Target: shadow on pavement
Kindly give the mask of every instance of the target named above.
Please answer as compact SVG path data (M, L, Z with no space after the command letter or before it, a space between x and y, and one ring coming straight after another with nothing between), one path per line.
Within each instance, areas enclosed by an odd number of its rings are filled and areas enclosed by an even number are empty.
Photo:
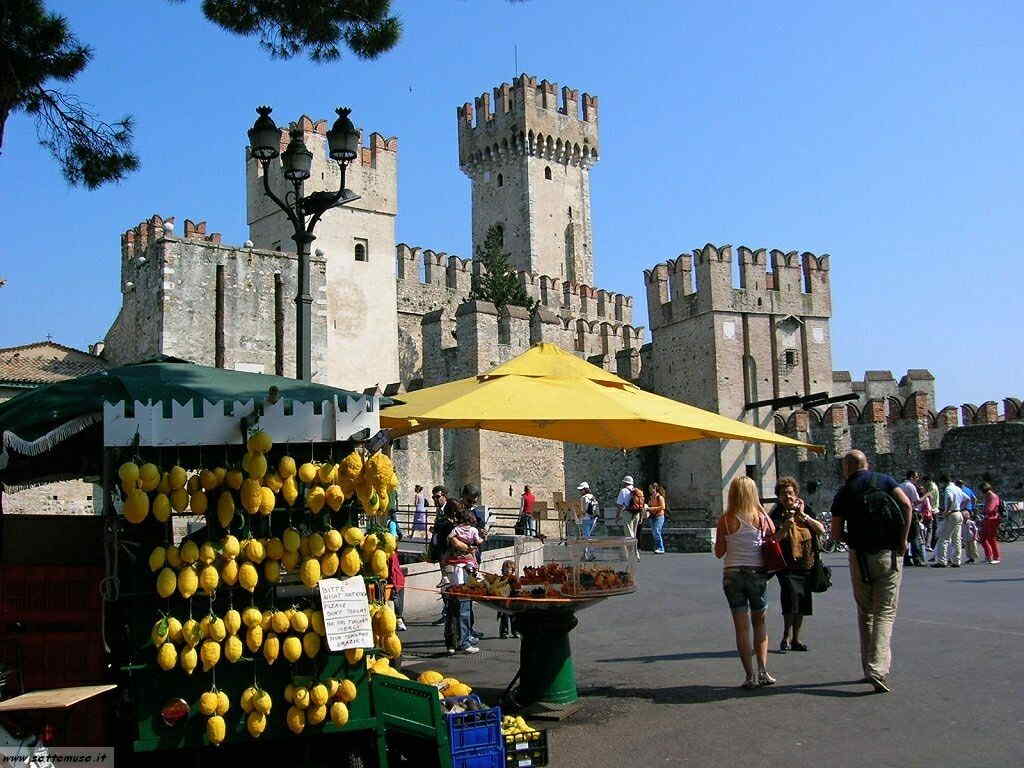
M618 663L635 662L652 663L662 661L680 661L702 659L715 659L736 657L737 653L734 649L730 651L715 651L643 656L633 657L626 657L602 659L596 659L596 663Z
M580 690L580 695L593 697L647 699L655 703L668 704L691 703L709 703L735 699L742 699L769 695L790 694L800 694L836 698L858 698L877 694L866 686L862 691L838 690L832 686L866 685L860 680L848 680L811 684L773 685L750 690L729 686L691 685L661 688L634 688L605 686Z
M959 583L977 584L1001 582L1017 582L1024 581L1024 577L1019 578L994 578L972 579L962 579L950 580L948 581Z

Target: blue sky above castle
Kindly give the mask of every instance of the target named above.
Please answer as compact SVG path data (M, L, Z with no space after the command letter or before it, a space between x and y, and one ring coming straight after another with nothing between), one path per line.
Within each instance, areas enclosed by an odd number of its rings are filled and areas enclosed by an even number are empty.
M852 11L829 3L779 3L754 9L745 4L650 2L631 4L540 0L516 5L494 0L397 1L407 35L397 50L372 64L349 59L322 68L303 61L269 62L252 41L232 38L203 21L194 3L99 1L85 14L79 1L48 3L69 16L73 28L97 53L74 89L107 116L135 113L143 169L120 186L91 193L66 189L23 115L7 122L0 207L5 233L0 249L0 345L15 345L47 336L79 347L101 338L119 307L119 234L153 213L205 220L229 242L245 241L243 138L258 104L271 103L279 120L331 116L336 104L349 104L361 128L400 137L398 241L469 256L470 183L458 170L455 107L515 75L512 45L518 45L518 69L600 97L601 160L592 173L595 285L637 296L636 322L646 318L642 269L709 242L831 254L833 366L849 370L929 368L937 375L939 405L1019 395L1023 363L1012 353L1017 331L1017 227L1023 204L1018 52L1024 10L1017 3L911 3ZM57 296L57 311L39 311Z

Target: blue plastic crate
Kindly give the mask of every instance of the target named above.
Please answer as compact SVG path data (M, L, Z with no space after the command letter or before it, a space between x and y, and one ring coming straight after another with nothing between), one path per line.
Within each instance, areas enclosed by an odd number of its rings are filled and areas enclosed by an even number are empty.
M453 758L468 750L476 751L488 748L497 748L503 762L504 758L504 741L501 731L502 716L500 706L484 710L469 711L447 715L452 753Z
M459 754L453 755L452 762L453 768L505 768L505 759L504 744L475 750L464 750Z

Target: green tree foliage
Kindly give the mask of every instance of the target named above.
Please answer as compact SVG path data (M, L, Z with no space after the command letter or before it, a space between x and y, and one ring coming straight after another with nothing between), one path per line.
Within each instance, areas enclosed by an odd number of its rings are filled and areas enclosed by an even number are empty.
M203 0L202 11L208 19L226 30L245 36L259 36L259 43L272 57L286 59L305 53L314 61L333 61L340 57L340 45L344 46L361 58L372 59L389 50L398 42L401 34L401 23L397 17L389 15L391 0Z
M140 165L132 149L132 118L128 116L110 123L95 114L85 102L60 87L72 81L87 65L93 52L75 38L65 17L47 12L41 0L0 0L0 150L8 116L21 110L34 117L39 141L54 156L69 184L93 189L106 183L119 181ZM258 37L259 43L272 57L286 59L305 54L317 62L338 60L342 46L361 58L372 59L391 49L399 40L402 25L397 17L390 15L390 0L202 0L202 11L208 20L232 33Z
M505 306L520 306L532 310L534 302L520 283L515 271L508 262L509 254L503 252L503 229L499 224L489 228L483 244L476 249L476 259L482 263L486 270L483 275L473 277L471 298L489 302L499 308Z
M34 117L40 143L48 149L58 163L69 184L95 188L107 182L118 180L138 166L138 159L131 150L132 124L130 116L111 124L102 120L75 96L54 85L72 81L85 67L91 57L91 50L80 43L69 30L65 18L45 11L40 0L3 0L0 4L0 149L7 117L20 109Z

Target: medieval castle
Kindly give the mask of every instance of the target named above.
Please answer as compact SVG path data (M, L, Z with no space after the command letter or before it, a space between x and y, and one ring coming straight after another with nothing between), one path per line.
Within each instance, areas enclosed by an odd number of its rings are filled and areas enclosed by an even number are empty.
M505 247L536 307L531 312L515 307L502 310L467 297L480 263L430 248L396 244L398 141L373 132L346 179L359 200L328 212L317 229L313 267L315 379L357 390L376 387L390 394L482 373L540 341L551 341L649 390L826 446L824 457L768 446L711 440L626 453L484 432L438 429L405 438L393 446L407 504L413 484L477 482L491 506L513 506L524 482L548 500L554 492L574 497L576 484L585 479L609 502L626 472L669 485L671 506L718 515L727 483L738 473L754 476L768 497L780 472L796 474L825 498L839 483L835 456L852 446L862 447L882 470L949 468L974 479L988 472L1011 495L1017 491L1014 458L1024 440L1021 402L1007 399L1001 415L994 403L935 411L933 376L913 369L898 381L887 371L869 371L861 383L832 367L829 255L708 245L644 270L650 340L633 318L633 296L595 287L589 175L600 157L598 97L524 75L456 108L459 164L472 186L473 252L491 226L500 225ZM164 354L224 367L292 376L296 266L287 219L264 198L259 163L247 159L247 211L251 240L232 247L190 220L176 236L172 220L155 216L122 235L122 307L102 346L102 355L115 364ZM325 154L327 121L299 120L315 160L306 191L336 188L338 168ZM856 401L807 410L747 406L759 400L821 392L858 395ZM284 185L280 174L272 173L271 185Z

